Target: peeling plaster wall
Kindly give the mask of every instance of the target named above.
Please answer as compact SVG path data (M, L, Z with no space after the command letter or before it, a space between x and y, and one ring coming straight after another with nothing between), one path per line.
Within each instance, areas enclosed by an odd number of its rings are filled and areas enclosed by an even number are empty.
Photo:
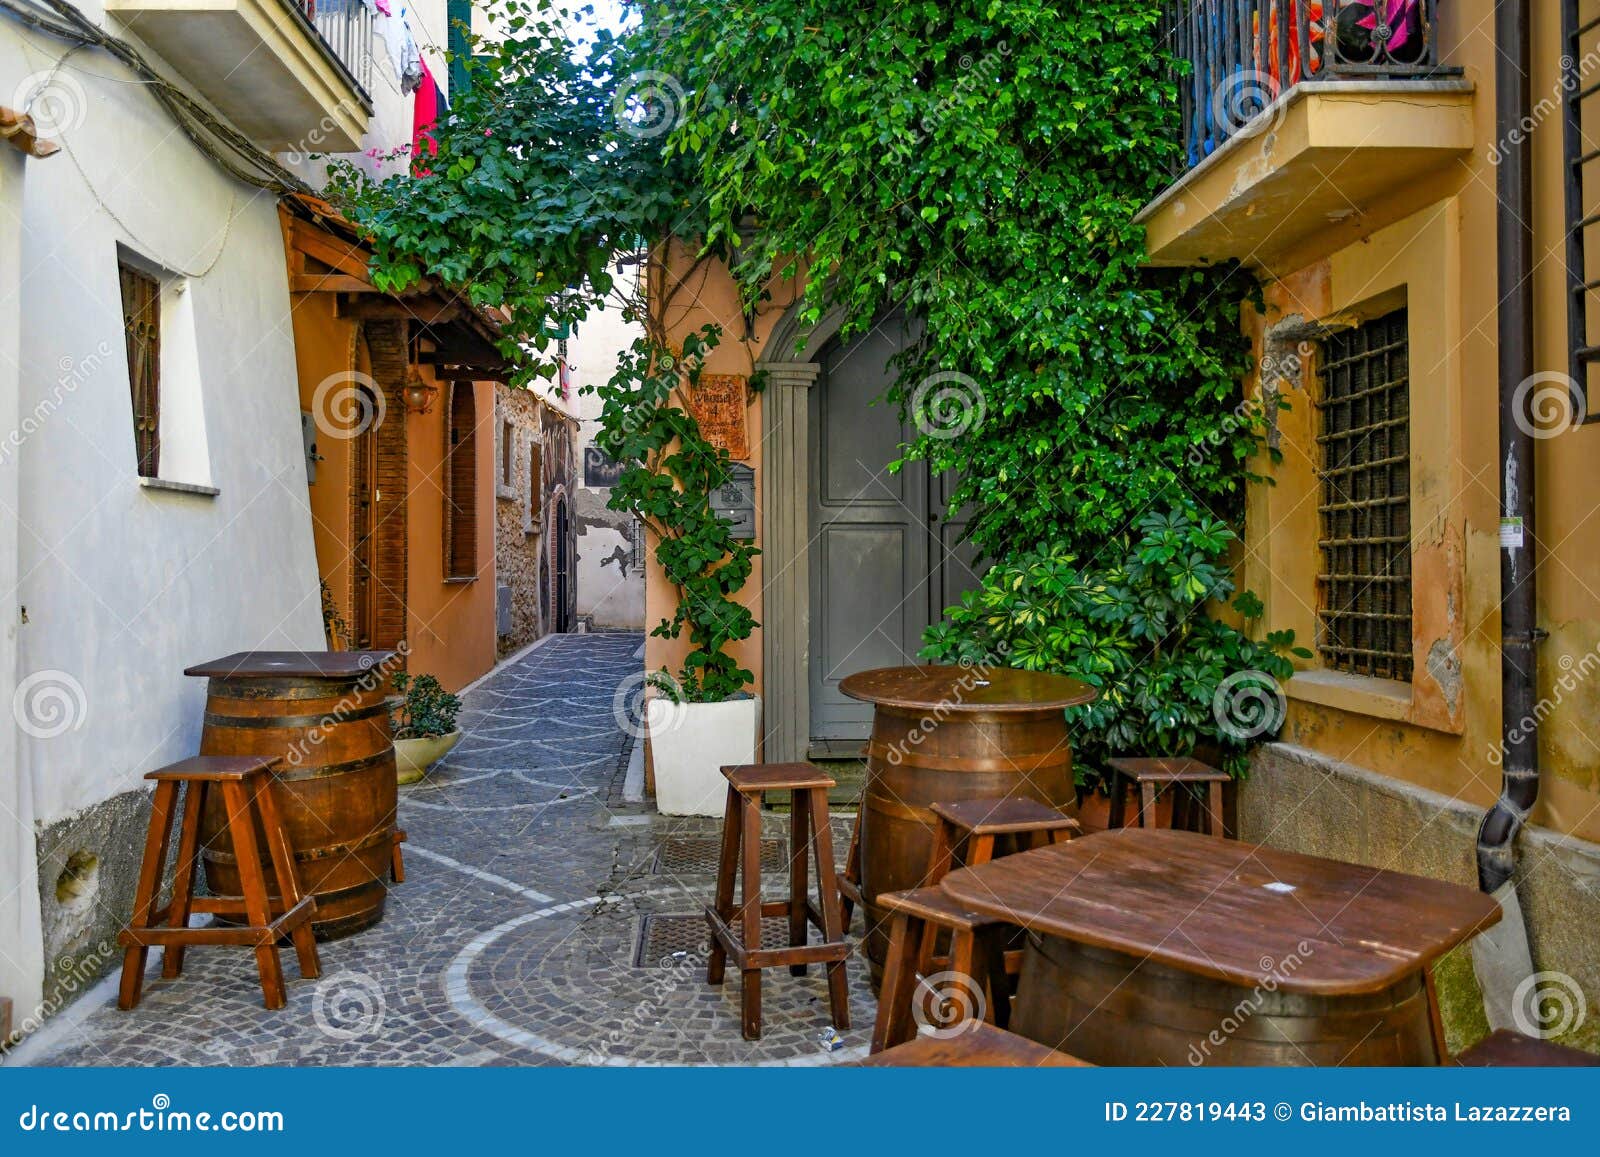
M641 629L646 623L643 544L631 515L607 509L610 488L591 488L584 483L584 454L598 434L601 399L584 388L604 385L616 371L619 354L639 336L640 326L623 321L619 313L611 309L587 319L569 344L575 388L575 403L580 421L576 448L572 497L576 544L576 579L577 613L599 628Z

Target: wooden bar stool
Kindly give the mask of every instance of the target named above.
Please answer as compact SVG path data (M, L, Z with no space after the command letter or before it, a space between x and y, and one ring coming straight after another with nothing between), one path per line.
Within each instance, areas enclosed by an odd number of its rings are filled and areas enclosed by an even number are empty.
M721 985L729 956L742 974L743 1038L756 1041L761 1035L761 969L787 965L793 975L803 975L809 962L826 964L833 1025L841 1030L850 1027L845 962L850 950L843 936L826 793L836 782L809 763L726 766L721 769L729 784L714 904L705 910L713 937L706 983ZM761 893L760 817L763 792L791 791L790 891L788 900L763 902ZM762 917L788 916L789 946L768 949L762 946ZM813 906L808 897L807 849L815 856L818 902ZM733 896L736 871L742 878L742 898L735 932ZM823 943L807 944L809 923L823 933Z
M1466 1067L1600 1067L1600 1056L1506 1029L1495 1031L1457 1056L1454 1064Z
M187 759L145 775L157 783L131 923L118 937L125 950L118 1007L131 1010L139 1004L149 947L164 944L163 978L179 977L187 946L246 945L254 948L266 1008L281 1009L287 1001L276 943L286 934L292 936L302 978L318 978L320 966L311 924L316 902L302 891L291 847L280 817L271 768L281 761L273 756L206 756ZM221 792L244 894L240 897L194 897L202 808L209 791ZM155 907L167 855L180 784L187 784L171 900L164 908ZM247 917L249 925L190 928L187 922L195 912ZM264 837L279 895L269 896L257 835Z
M1125 827L1125 798L1128 784L1135 785L1140 795L1137 826L1157 828L1156 801L1158 793L1162 788L1177 787L1173 802L1172 829L1206 833L1219 838L1226 838L1222 789L1232 778L1226 773L1190 757L1168 758L1119 758L1108 760L1107 765L1112 774L1109 828ZM1204 785L1206 797L1203 812L1193 792L1200 785Z
M861 867L860 834L862 813L866 810L864 799L859 807L854 821L843 874L838 881L842 919L841 928L843 932L848 933L852 920L854 909L863 903L860 889Z
M1080 830L1078 821L1030 797L1007 797L998 799L972 799L949 803L933 803L930 809L938 819L924 881L925 885L935 885L953 868L955 849L966 840L965 866L977 866L994 859L997 842L1003 839L1013 844L1016 851L1045 846L1070 838Z
M983 1023L975 1023L956 1035L923 1035L853 1063L855 1067L1091 1067L1087 1062L1006 1031Z
M914 1011L920 998L939 1003L982 1003L982 1009L969 1007L967 1019L981 1019L1005 1028L1009 1021L1011 991L1006 968L1005 943L1010 927L973 914L954 902L937 886L880 895L877 902L890 913L891 927L870 1051L876 1053L917 1036ZM936 955L936 942L942 930L951 934L948 957ZM942 1024L948 1014L943 1006L929 1012L931 1021ZM946 973L945 982L928 984L938 973Z

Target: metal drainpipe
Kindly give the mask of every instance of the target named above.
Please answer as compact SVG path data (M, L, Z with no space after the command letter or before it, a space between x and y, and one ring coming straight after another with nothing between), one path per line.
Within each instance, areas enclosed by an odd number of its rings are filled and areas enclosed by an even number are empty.
M1480 889L1491 894L1509 881L1515 866L1514 841L1539 793L1538 736L1534 707L1537 684L1536 646L1545 633L1536 628L1533 439L1528 415L1518 413L1518 387L1533 375L1533 301L1532 156L1525 125L1531 110L1529 0L1497 0L1495 17L1496 59L1496 129L1503 152L1497 175L1498 200L1497 259L1498 290L1499 460L1501 470L1502 788L1500 797L1483 818L1478 835L1477 855Z

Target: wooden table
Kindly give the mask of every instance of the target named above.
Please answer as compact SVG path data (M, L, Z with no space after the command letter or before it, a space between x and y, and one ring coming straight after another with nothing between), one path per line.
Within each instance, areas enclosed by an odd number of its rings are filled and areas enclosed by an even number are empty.
M1070 746L1063 709L1092 701L1098 692L1079 681L1057 675L998 667L928 666L875 669L850 675L839 684L844 695L875 704L861 817L861 891L868 918L867 953L875 983L887 951L887 914L875 903L878 893L923 887L937 818L929 810L932 803L1024 796L1064 809L1075 804Z
M396 827L397 784L390 718L385 699L396 663L392 651L304 652L241 652L186 669L185 674L209 679L201 754L271 756L282 760L271 772L279 785L283 818L307 893L316 898L315 933L320 940L351 934L379 921L383 915L394 848L401 836ZM209 795L201 828L207 882L217 895L242 895L242 884L220 792Z
M1012 1030L1039 1042L1104 1065L1408 1065L1444 1063L1446 1058L1428 967L1447 951L1497 922L1502 912L1492 899L1473 889L1423 878L1179 831L1122 828L951 873L942 884L953 900L980 914L1029 929Z

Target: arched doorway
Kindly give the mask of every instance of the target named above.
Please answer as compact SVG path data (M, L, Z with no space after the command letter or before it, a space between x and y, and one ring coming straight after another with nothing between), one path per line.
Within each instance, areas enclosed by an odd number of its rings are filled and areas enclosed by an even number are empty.
M775 762L803 759L813 750L834 756L861 744L867 733L868 713L837 694L838 679L866 666L913 661L922 629L978 581L961 541L962 521L944 521L950 481L910 469L886 481L864 485L900 454L898 446L905 433L892 406L870 406L892 379L886 363L910 336L903 324L894 321L843 344L835 340L844 315L830 310L814 327L803 324L798 302L774 326L757 367L769 385L763 396L762 542L763 558L762 622L764 759ZM858 646L852 635L872 635L871 654ZM878 583L868 605L861 600L868 583Z

